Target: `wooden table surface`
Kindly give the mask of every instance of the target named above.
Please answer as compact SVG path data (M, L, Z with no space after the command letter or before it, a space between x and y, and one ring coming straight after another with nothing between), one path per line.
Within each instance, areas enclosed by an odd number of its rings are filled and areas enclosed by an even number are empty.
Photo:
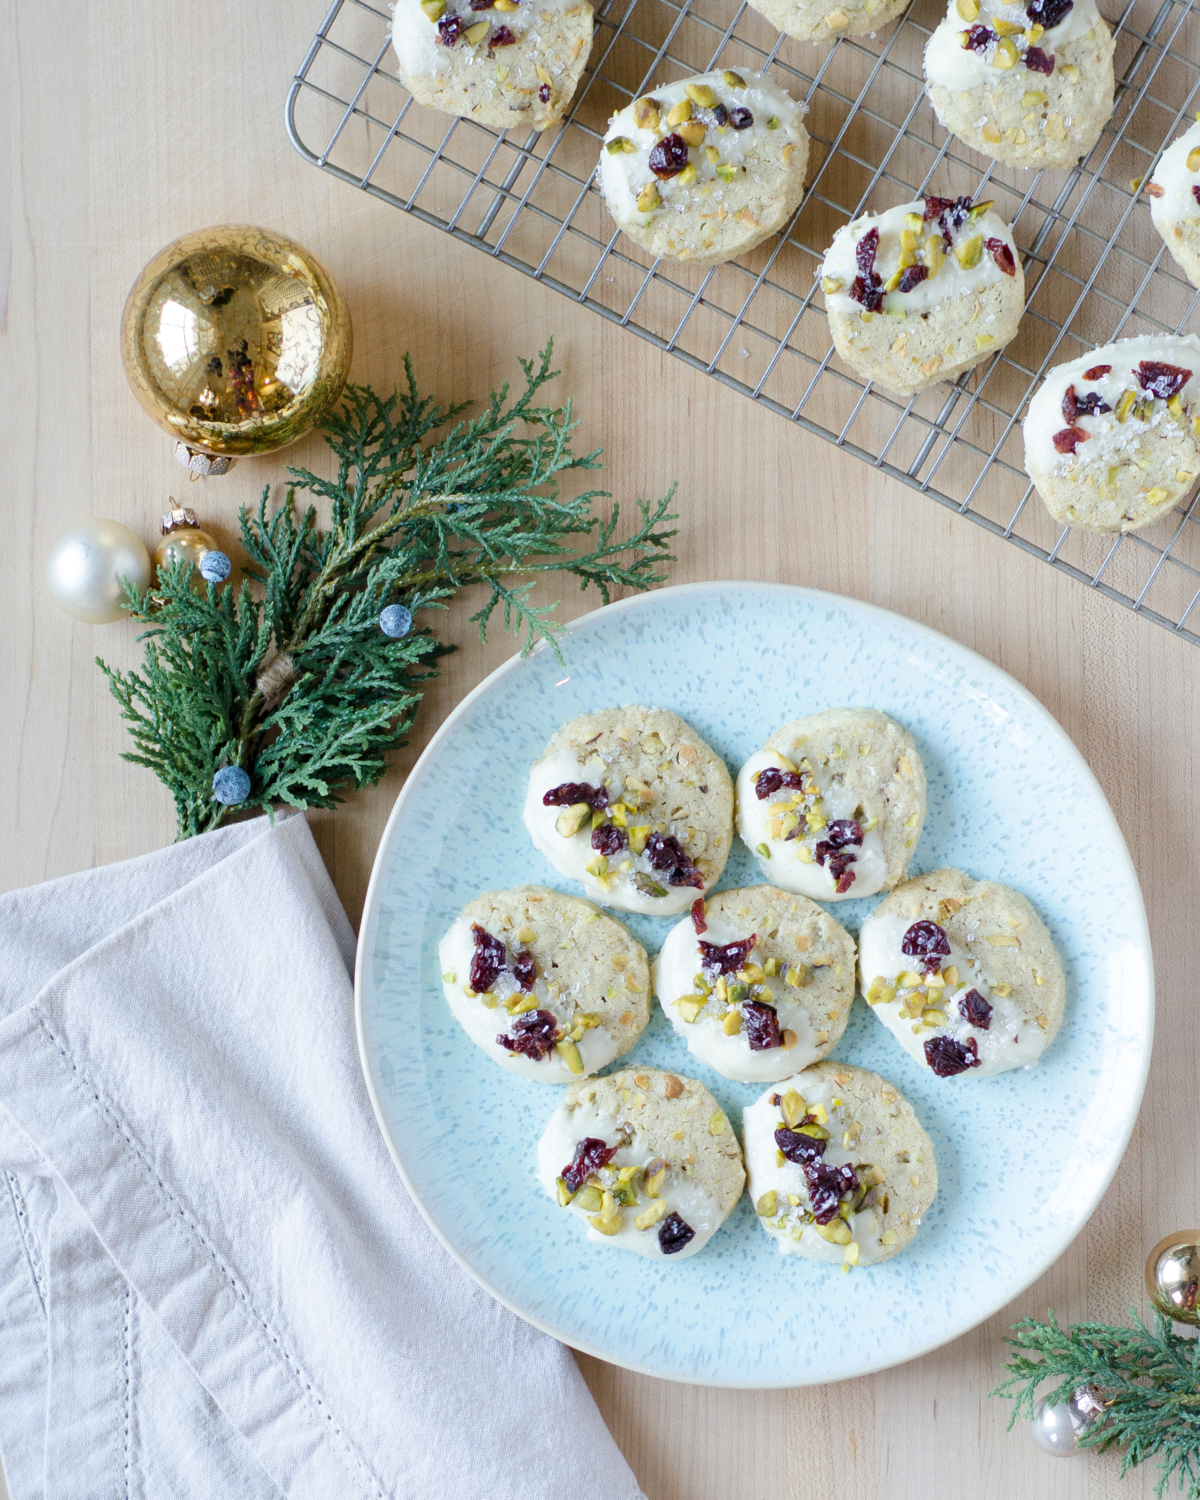
M882 605L942 631L1016 675L1063 724L1098 776L1129 843L1147 898L1158 975L1159 1035L1142 1115L1119 1173L1093 1219L1057 1265L1011 1306L944 1350L870 1379L794 1392L738 1393L663 1383L580 1357L584 1375L650 1500L827 1500L831 1498L1148 1496L1152 1475L1118 1479L1115 1456L1059 1462L1037 1452L1024 1428L1006 1436L1007 1404L984 1399L999 1377L1008 1323L1052 1306L1063 1320L1120 1319L1140 1296L1144 1255L1163 1234L1198 1221L1196 1137L1185 1102L1196 1091L1200 1014L1193 1000L1200 940L1195 735L1200 652L561 298L301 162L283 133L283 98L324 2L260 5L174 0L46 0L37 7L9 0L7 12L2 338L4 546L2 568L0 883L7 889L161 847L174 833L169 797L151 775L118 759L128 742L92 656L134 660L133 627L78 625L53 607L42 580L47 551L62 531L90 513L123 519L150 543L169 496L194 507L219 539L232 545L236 508L282 474L284 459L241 464L228 479L191 484L125 385L116 336L125 292L150 254L184 231L222 221L255 221L297 237L325 260L346 293L355 322L354 378L388 388L410 349L423 384L447 399L481 395L551 336L582 422L581 443L607 449L607 486L620 498L658 494L677 478L682 519L673 579L758 578L818 586ZM379 786L311 822L347 910L357 923L377 842L406 772L445 713L512 651L502 632L473 643L469 599L444 618L443 635L462 644L428 694L414 739ZM285 458L318 465L324 447L308 439ZM564 617L593 606L574 592L563 601ZM969 1262L945 1272L971 1278Z

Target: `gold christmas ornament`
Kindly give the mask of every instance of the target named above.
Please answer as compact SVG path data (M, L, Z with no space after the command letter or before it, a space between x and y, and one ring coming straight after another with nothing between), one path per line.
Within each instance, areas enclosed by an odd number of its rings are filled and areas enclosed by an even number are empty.
M212 536L200 528L195 514L190 508L175 508L163 515L161 527L163 540L156 549L153 558L156 571L178 562L190 563L197 572L195 581L200 582L199 566L203 556L218 549L216 542Z
M115 622L128 614L122 603L122 579L126 578L143 590L150 581L150 556L141 539L130 528L112 519L89 517L58 540L47 561L46 582L54 601L69 615L87 623L99 624Z
M1200 1321L1200 1230L1186 1230L1169 1235L1153 1248L1147 1260L1145 1271L1145 1285L1152 1304L1167 1317L1175 1321L1196 1325Z
M267 453L296 441L331 411L343 389L352 355L351 323L344 299L328 272L312 254L287 237L253 226L228 224L186 235L161 250L140 274L127 299L122 321L121 352L127 379L146 412L177 440L176 454L195 477L224 472L230 465L204 461Z

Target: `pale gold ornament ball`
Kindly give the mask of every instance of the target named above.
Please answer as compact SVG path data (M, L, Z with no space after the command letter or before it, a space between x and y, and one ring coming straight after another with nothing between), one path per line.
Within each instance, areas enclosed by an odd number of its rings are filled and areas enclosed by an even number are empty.
M220 473L221 465L204 465L202 454L230 457L268 453L296 441L331 411L344 387L352 351L351 321L345 301L327 270L309 251L287 237L252 225L223 225L189 234L166 246L144 269L129 294L122 319L121 350L126 375L139 402L155 421L193 453L187 462L196 474Z
M155 550L153 561L157 571L179 562L190 564L197 571L193 582L203 586L198 570L201 560L207 553L218 550L218 545L211 535L199 527L195 513L186 508L176 508L162 515L163 540Z
M1167 1236L1150 1252L1145 1269L1145 1284L1151 1303L1171 1320L1196 1325L1200 1320L1200 1230L1184 1230Z
M128 612L122 603L125 578L143 590L150 582L150 556L140 537L128 527L112 519L93 517L86 519L58 540L47 559L46 580L53 599L68 614L85 623L104 624L124 618Z

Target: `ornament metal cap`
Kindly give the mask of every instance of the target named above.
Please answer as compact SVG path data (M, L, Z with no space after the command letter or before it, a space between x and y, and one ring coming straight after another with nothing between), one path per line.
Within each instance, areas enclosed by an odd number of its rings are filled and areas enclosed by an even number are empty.
M227 474L237 462L235 458L213 454L201 449L192 447L182 441L178 441L174 451L176 460L187 469L191 480L208 477L218 477Z
M1200 1323L1200 1230L1194 1229L1177 1232L1161 1240L1150 1253L1145 1267L1145 1285L1150 1300L1157 1310L1173 1321L1195 1325Z
M161 524L161 531L163 535L167 535L176 530L189 529L199 529L199 524L196 514L192 509L185 507L177 507L163 514Z

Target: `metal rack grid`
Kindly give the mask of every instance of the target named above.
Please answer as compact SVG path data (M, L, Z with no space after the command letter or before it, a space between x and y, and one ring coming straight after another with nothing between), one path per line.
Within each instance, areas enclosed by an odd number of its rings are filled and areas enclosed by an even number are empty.
M1024 473L1019 417L1045 369L1115 337L1184 329L1200 298L1166 251L1135 188L1200 102L1200 21L1189 0L1129 0L1115 20L1117 92L1113 115L1089 157L1071 171L1019 172L988 161L945 134L923 98L921 64L925 41L943 13L942 0L918 0L878 37L844 38L826 49L785 38L740 0L596 0L595 40L570 113L557 128L521 139L417 106L398 80L383 0L334 0L293 81L285 111L291 142L313 164L524 272L972 520L1108 597L1200 645L1200 516L1196 498L1134 535L1107 537L1062 528L1050 518ZM806 197L784 232L737 261L706 269L654 260L616 230L591 179L610 114L655 85L718 67L762 71L807 104L811 147ZM990 197L1013 228L1025 264L1027 309L1015 340L976 370L905 401L858 377L832 350L816 270L838 224L926 193Z

